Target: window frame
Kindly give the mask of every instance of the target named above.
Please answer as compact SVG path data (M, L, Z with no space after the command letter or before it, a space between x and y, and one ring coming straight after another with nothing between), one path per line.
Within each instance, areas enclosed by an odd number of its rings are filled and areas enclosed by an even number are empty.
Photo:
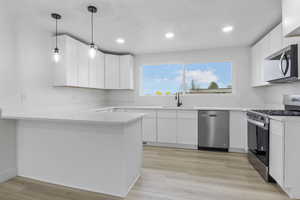
M235 66L233 61L228 61L221 60L223 61L215 61L199 62L195 62L193 61L188 63L178 62L171 62L163 63L165 62L146 63L140 64L139 69L139 74L138 91L138 95L141 97L166 97L173 96L173 94L169 95L164 94L162 95L147 95L143 94L143 72L144 66L154 65L152 66L159 65L183 65L183 70L187 71L186 70L186 65L193 64L199 64L218 63L226 63L226 62L231 64L231 81L232 85L231 92L229 93L208 93L210 92L204 93L193 93L195 94L187 93L184 89L183 94L185 96L195 96L200 95L198 96L207 95L227 96L235 95L236 93L235 81L234 72L234 66Z

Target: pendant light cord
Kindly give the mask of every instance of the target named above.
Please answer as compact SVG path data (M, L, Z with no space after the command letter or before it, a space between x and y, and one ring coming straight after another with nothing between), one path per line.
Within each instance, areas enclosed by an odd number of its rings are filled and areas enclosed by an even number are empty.
M92 11L91 16L91 24L92 30L91 34L92 38L92 44L94 44L94 25L93 14L94 14Z
M58 45L58 20L56 18L56 49Z

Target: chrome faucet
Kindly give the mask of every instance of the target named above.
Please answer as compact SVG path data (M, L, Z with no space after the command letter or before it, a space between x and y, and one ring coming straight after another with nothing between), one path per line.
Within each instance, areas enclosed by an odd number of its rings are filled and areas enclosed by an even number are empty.
M177 102L177 107L179 107L183 105L182 100L180 96L181 93L179 92L178 91L175 95L175 99Z

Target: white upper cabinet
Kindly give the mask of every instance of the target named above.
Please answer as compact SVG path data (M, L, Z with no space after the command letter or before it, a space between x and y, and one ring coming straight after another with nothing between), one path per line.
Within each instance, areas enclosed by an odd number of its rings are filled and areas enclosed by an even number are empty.
M122 55L124 56L120 56L120 89L132 89L134 88L133 75L133 57L130 55Z
M120 74L119 63L120 61L119 56L115 55L107 54L105 54L105 88L108 89L119 89L120 87Z
M251 52L252 55L251 56L252 82L252 86L255 87L268 85L268 83L264 81L264 77L263 68L265 61L266 63L265 58L269 55L270 51L270 37L269 36L265 37L252 47Z
M71 38L64 35L65 36L60 36L58 39L60 47L60 52L61 58L59 62L54 64L54 85L57 86L78 86L78 54L77 41Z
M264 68L267 67L267 62L266 58L280 50L286 46L291 43L295 43L295 39L287 39L283 38L282 31L282 24L280 24L277 26L269 33L254 45L251 49L251 58L252 80L252 87L256 87L269 85L269 83L265 81ZM295 37L298 39L299 41L299 37Z
M275 53L281 49L283 48L283 44L282 29L282 24L280 24L277 26L271 31L270 36L270 54L274 54Z
M105 69L104 70L105 65L104 60L104 55L102 52L98 52L95 58L94 59L90 59L89 64L89 87L92 88L97 88L99 89L104 88L105 75L104 77Z
M117 55L105 54L99 51L94 59L90 59L88 52L89 52L89 46L75 39L66 35L60 35L58 39L61 58L59 62L54 64L54 86L63 86L78 87L102 89L133 89L133 57L130 55L123 55L121 56Z
M89 55L88 57L89 48L87 45L80 43L78 43L78 80L78 86L81 87L89 87Z
M298 0L282 0L282 13L283 31L283 35L286 36L291 36L300 35L300 14L299 10L300 6L300 1Z

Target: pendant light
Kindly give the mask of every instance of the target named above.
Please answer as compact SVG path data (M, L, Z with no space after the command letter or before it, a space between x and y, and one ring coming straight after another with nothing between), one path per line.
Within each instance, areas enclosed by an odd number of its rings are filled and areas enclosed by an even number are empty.
M53 51L53 58L54 62L58 63L60 60L60 54L58 46L58 20L62 19L61 18L61 15L60 15L56 13L52 13L51 16L54 20L55 18L56 24L55 40L55 47Z
M91 14L91 40L89 52L89 55L91 59L94 59L97 53L97 49L94 43L94 13L98 12L97 11L97 8L94 6L88 6L88 10Z

